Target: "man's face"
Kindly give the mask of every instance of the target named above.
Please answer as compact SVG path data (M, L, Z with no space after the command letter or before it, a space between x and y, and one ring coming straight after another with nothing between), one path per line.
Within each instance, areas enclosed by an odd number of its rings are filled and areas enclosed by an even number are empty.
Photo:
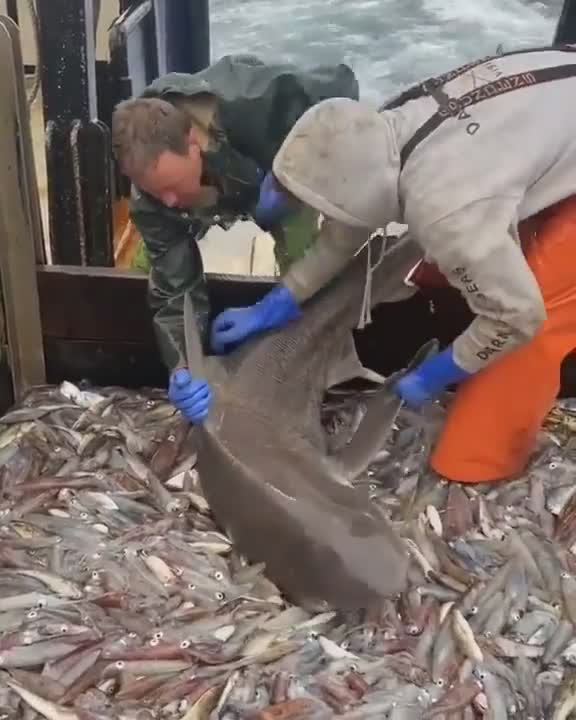
M161 202L168 207L185 208L192 207L200 195L202 171L202 158L200 148L191 132L186 155L180 155L170 151L163 152L158 158L157 162L146 169L135 181L141 189Z

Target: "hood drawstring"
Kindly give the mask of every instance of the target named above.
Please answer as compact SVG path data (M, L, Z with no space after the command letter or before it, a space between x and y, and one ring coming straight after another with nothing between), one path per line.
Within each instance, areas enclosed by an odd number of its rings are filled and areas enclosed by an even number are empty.
M367 257L366 274L363 297L359 320L358 319L357 329L363 329L368 325L372 323L371 309L372 305L372 274L379 266L382 261L388 247L389 236L387 234L385 229L379 229L369 237L367 241L359 250L356 255L362 251L367 244ZM376 235L382 235L382 241L379 256L374 266L372 266L372 241Z

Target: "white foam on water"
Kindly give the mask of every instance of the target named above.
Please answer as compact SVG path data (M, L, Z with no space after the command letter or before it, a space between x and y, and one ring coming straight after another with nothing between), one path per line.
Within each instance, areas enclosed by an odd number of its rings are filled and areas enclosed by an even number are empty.
M379 104L408 85L495 51L500 44L507 50L551 43L562 5L562 0L400 0L211 0L212 54L214 58L229 53L252 53L268 61L293 62L305 66L327 63L347 62L354 70L360 81L362 97Z

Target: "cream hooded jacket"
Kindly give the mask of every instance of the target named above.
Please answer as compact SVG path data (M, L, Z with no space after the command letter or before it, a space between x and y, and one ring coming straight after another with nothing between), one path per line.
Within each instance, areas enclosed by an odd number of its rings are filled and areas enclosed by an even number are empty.
M463 293L476 319L454 343L454 359L464 370L475 372L532 338L546 317L541 292L519 246L518 222L576 192L576 75L576 51L540 50L498 57L444 77L437 93L412 100L380 113L368 105L348 99L325 100L307 111L294 126L275 158L272 171L289 192L326 215L318 243L288 270L283 283L303 302L339 273L366 241L369 233L392 222L404 223L426 260L436 263L451 284ZM541 73L565 65L550 82L539 82ZM420 128L436 123L428 134Z

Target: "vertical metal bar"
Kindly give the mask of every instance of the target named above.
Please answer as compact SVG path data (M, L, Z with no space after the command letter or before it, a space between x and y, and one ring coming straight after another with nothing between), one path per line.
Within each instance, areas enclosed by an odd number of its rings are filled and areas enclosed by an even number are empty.
M564 3L557 26L554 39L554 44L567 44L576 43L576 0L564 0Z
M165 45L167 54L166 61L166 72L176 72L195 73L208 66L210 62L210 41L209 0L155 0L165 5L166 31Z
M37 4L42 40L42 57L41 70L45 121L50 130L50 144L47 150L47 163L53 170L50 177L49 208L50 214L52 258L55 264L80 264L81 258L78 240L77 210L75 201L73 164L69 146L70 130L75 120L86 124L97 117L97 101L92 0L53 0Z
M26 162L20 147L22 123L26 121L18 111L19 95L15 76L24 70L16 64L10 33L6 26L0 22L0 67L4 70L0 75L0 171L0 266L0 281L6 318L9 362L15 394L18 400L31 385L45 382L45 368L41 320L36 273L35 250L28 203L28 193L25 187L28 181Z
M17 25L18 23L18 11L17 0L6 0L6 4L7 14Z
M37 263L46 263L46 257L43 227L32 138L30 113L25 86L24 69L20 39L20 32L15 22L5 17L0 17L0 23L10 35L14 62L14 71L13 76L18 102L18 114L20 150L25 167L26 181L23 186L32 234L35 242L36 259Z

